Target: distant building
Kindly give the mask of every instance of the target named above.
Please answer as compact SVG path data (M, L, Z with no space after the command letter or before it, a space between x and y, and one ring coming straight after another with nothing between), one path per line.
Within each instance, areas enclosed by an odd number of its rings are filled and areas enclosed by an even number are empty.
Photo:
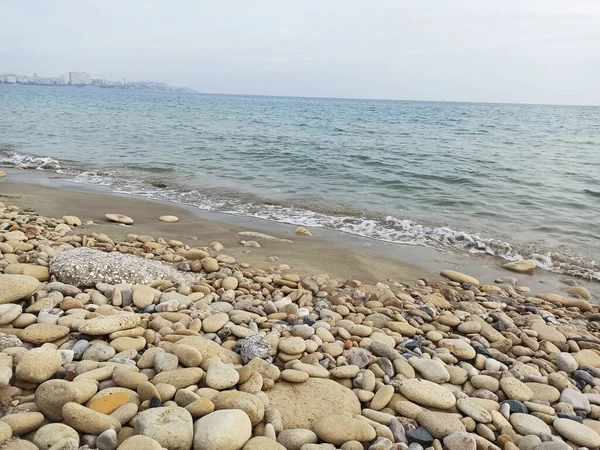
M70 84L75 85L91 85L92 82L91 75L87 73L81 72L69 72L69 76Z

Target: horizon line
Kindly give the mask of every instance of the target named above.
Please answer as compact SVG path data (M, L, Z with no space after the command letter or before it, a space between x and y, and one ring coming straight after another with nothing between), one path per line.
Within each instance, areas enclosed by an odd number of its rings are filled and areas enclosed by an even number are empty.
M600 107L600 104L538 103L524 102L509 102L478 100L479 101L465 100L427 100L409 99L387 98L353 97L338 97L302 95L262 94L234 93L218 92L203 92L191 87L170 86L179 89L190 89L197 92L166 92L144 91L154 93L188 95L204 95L227 96L252 97L264 97L285 98L296 99L294 98L308 99L370 101L405 102L453 103L474 104L487 104L508 105L531 106L556 106L579 107L588 107L595 108ZM47 88L63 87L76 87L77 89L88 88L100 88L97 86L87 86L79 87L68 84L63 86L43 85L13 84L8 84L0 83L0 86L23 86Z

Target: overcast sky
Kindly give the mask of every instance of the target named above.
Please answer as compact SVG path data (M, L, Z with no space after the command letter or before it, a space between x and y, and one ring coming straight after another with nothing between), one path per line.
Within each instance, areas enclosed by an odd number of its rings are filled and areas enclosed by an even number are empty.
M51 76L84 70L99 78L160 81L179 86L188 86L203 92L226 93L460 101L480 101L600 105L600 0L472 0L402 0L200 1L196 0L90 1L0 0L0 71Z

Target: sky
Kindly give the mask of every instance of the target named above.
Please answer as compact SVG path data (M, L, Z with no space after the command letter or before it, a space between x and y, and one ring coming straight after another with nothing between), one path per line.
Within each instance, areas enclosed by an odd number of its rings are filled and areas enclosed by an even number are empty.
M95 78L158 81L212 93L396 99L600 105L600 0L421 0L301 0L206 1L198 0L89 1L0 0L0 72L54 76L72 71L87 71Z

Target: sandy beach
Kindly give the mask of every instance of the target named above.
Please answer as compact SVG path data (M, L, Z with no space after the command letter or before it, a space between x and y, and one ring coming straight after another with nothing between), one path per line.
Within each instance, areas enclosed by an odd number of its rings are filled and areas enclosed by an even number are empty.
M31 208L41 214L52 216L71 214L97 222L90 229L123 238L129 233L144 234L179 240L190 245L200 242L220 241L226 247L229 254L258 268L266 267L273 264L267 258L275 256L301 274L327 273L337 278L356 278L372 283L380 281L413 281L419 278L437 280L441 271L447 269L462 271L491 283L497 278L513 276L536 292L564 292L567 287L560 280L567 277L537 269L534 276L514 273L501 267L506 261L500 258L477 254L472 255L443 252L428 247L393 244L320 228L311 228L312 237L295 236L296 226L245 217L207 212L194 207L174 203L154 201L129 195L117 194L103 187L68 183L68 177L36 171L5 169L9 176L0 180L0 194L19 206ZM245 231L258 232L293 241L293 244L269 240L258 239L261 248L250 248L239 245L240 240L254 240L237 234ZM135 227L128 228L108 223L102 218L107 211L122 212L136 219ZM600 297L600 283L579 279L580 284L594 294ZM175 224L161 223L157 217L167 214L176 215L181 219ZM195 236L199 241L190 240Z
M310 236L300 235L294 226L202 212L192 207L115 194L105 189L70 183L67 177L10 170L0 181L0 447L4 450L138 450L482 450L563 450L600 448L600 320L596 284L541 271L530 262L520 262L508 270L500 259L443 253L426 248L383 243L313 228Z

